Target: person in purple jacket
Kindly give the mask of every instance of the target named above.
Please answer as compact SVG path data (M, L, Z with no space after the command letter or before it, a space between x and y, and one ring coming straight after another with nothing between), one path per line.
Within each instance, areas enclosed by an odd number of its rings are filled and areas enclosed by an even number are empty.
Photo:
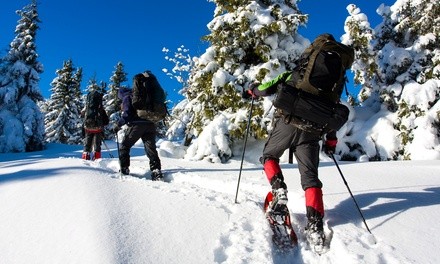
M121 169L121 173L128 176L130 172L129 168L130 164L130 149L140 138L144 145L145 152L149 160L152 180L163 180L163 174L161 170L161 162L156 147L156 123L147 120L139 118L135 110L132 105L132 90L128 88L122 87L118 91L118 98L122 100L122 114L115 127L115 132L119 131L124 124L128 127L125 132L119 151L119 157Z

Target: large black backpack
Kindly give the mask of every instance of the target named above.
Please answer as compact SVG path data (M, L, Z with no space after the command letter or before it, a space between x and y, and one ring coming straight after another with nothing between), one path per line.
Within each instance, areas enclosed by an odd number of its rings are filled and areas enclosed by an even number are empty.
M86 103L84 123L84 127L87 129L102 129L102 127L108 124L108 117L105 112L103 108L103 94L97 91L93 91L87 94Z
M158 122L166 118L167 112L166 101L166 96L165 92L161 86L157 79L150 71L143 72L145 73L135 75L134 79L133 90L132 104L140 118L154 122Z
M280 83L278 89L278 94L274 101L274 106L280 109L285 116L287 121L297 125L301 128L308 131L317 130L324 132L331 130L337 130L343 126L348 119L349 109L344 105L340 103L340 97L345 86L346 80L346 72L352 65L354 58L354 50L350 47L336 41L332 35L328 34L322 34L316 38L310 46L304 51L299 60L297 66L292 72L290 79L285 82Z
M311 44L303 53L296 68L294 69L292 79L287 83L292 86L335 103L339 102L343 90L346 82L346 70L349 70L354 60L354 49L336 41L331 34L322 34L315 39Z

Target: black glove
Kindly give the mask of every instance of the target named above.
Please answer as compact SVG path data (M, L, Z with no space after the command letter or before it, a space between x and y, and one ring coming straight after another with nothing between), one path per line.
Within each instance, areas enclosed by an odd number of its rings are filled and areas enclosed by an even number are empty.
M255 97L252 91L253 90L247 89L249 90L243 90L242 94L242 98L247 100L253 97L253 96Z
M243 90L242 94L242 98L245 99L255 98L257 97L254 92L254 91L260 84L261 83L255 82L250 84L247 90Z
M330 155L335 153L336 146L338 141L337 139L326 139L323 145L323 149L324 153L330 156Z

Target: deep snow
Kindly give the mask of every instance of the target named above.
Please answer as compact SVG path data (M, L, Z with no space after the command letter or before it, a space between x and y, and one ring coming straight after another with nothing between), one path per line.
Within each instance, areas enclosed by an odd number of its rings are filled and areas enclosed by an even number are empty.
M225 164L179 159L165 147L160 150L166 182L153 182L149 180L148 161L139 144L132 151L132 172L146 178L128 177L122 180L117 177L118 161L104 151L102 160L87 162L80 159L81 146L49 144L47 149L41 152L0 154L0 264L39 263L153 263L157 264L184 263L348 263L440 263L440 244L438 222L440 215L440 161L340 162L340 166L373 234L368 233L336 168L330 158L322 157L320 172L323 185L327 224L334 232L330 251L321 257L309 251L300 234L300 249L288 254L277 252L271 244L270 231L261 210L262 202L269 188L258 160L261 150L261 143L249 142L238 195L238 204L234 204L241 155ZM289 190L288 197L295 230L301 234L305 221L304 196L299 184L299 175L295 164L282 163L282 167ZM118 157L114 142L107 141L113 156Z

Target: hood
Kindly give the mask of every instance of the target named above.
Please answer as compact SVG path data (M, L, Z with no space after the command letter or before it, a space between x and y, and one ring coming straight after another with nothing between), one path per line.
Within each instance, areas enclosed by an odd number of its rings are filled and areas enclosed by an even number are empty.
M124 87L120 87L118 91L118 98L122 100L125 96L131 95L132 91L131 89Z

